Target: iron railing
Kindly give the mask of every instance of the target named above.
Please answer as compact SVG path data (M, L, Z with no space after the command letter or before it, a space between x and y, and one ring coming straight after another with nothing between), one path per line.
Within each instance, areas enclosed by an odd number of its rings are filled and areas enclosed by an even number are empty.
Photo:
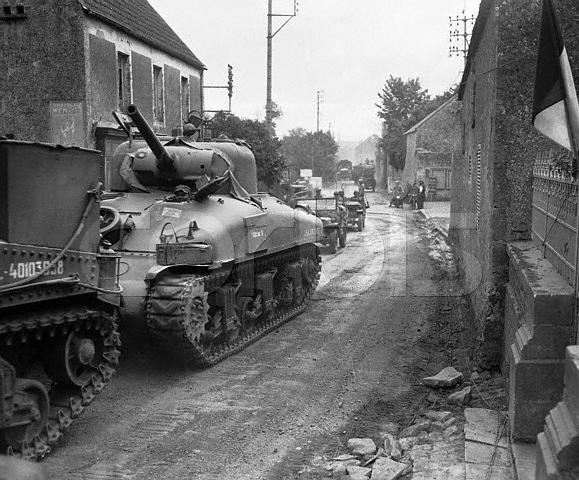
M577 211L577 185L569 172L570 156L558 150L550 150L538 152L533 169L532 235L536 244L542 249L544 257L556 268L560 275L566 279L570 286L574 286L576 258L575 258L577 235L576 223Z

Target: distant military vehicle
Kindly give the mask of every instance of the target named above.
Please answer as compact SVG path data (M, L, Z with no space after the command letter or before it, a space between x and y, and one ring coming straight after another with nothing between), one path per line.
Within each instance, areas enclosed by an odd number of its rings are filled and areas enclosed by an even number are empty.
M347 238L347 210L343 204L339 202L337 196L332 197L322 197L302 199L297 200L296 208L303 208L316 214L322 220L324 229L324 237L320 239L320 242L328 247L329 253L336 253L338 245L343 248L346 246Z

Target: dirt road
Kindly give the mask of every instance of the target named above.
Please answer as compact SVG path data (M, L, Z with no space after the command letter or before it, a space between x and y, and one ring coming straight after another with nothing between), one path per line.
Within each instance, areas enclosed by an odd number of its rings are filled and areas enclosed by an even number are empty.
M413 212L390 209L381 194L369 194L370 207L365 232L350 232L347 248L324 258L321 285L305 313L238 354L207 370L189 370L175 366L144 337L141 342L125 331L121 370L110 386L73 427L44 465L54 479L171 479L236 480L320 478L323 454L341 453L346 439L383 421L385 414L402 405L411 408L414 395L409 371L422 353L416 343L432 312L438 307L440 289L435 280L436 269L428 253L426 230L414 221Z

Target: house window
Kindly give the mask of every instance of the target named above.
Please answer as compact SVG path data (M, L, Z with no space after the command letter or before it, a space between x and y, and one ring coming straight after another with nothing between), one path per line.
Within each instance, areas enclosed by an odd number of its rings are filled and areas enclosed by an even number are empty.
M190 90L189 79L186 77L181 77L181 104L182 118L184 122L187 120L187 116L190 110Z
M164 123L164 101L163 78L163 71L162 67L157 66L153 66L153 105L154 121L160 123Z
M131 86L130 71L129 56L119 52L117 56L118 84L118 109L122 112L126 112L128 106L131 102Z

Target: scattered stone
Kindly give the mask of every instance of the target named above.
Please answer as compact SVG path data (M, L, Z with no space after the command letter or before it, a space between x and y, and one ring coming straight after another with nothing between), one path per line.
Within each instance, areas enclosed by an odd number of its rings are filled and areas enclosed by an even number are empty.
M330 463L325 466L326 470L331 471L333 475L337 476L340 475L345 475L347 472L347 467L354 466L359 466L361 462L356 459L351 460L343 461L335 461Z
M429 430L432 422L429 420L421 420L403 430L400 435L400 438L407 437L411 437L418 436L421 432Z
M387 457L391 457L395 460L399 459L401 456L400 446L398 441L394 436L390 434L386 434L384 438L384 452Z
M397 462L387 458L379 458L375 463L372 472L371 480L394 480L402 476L407 467L406 464Z
M471 374L470 378L472 382L477 382L479 381L481 377L479 373L475 371Z
M445 411L436 411L430 410L425 413L426 417L434 422L438 422L442 423L446 421L450 418L452 417L452 416L451 412Z
M472 387L468 386L459 391L449 395L447 399L448 403L452 404L461 405L465 405L469 403L471 399Z
M405 452L409 450L414 446L418 444L418 437L404 437L406 438L401 438L398 442L402 451Z
M333 458L331 459L335 461L341 461L354 460L358 459L353 455L347 454L343 454Z
M459 372L453 367L446 367L440 371L437 375L431 377L427 377L423 379L423 383L428 386L434 388L448 387L452 387L456 385L463 380L463 374Z
M431 426L431 431L435 432L439 432L443 431L448 427L443 424L444 423L438 422L433 422Z
M433 404L437 404L440 403L441 399L441 397L436 394L431 392L428 396L427 399L428 402Z
M356 474L351 474L344 478L348 480L368 480L369 477L366 475L359 473L354 473Z
M386 433L393 435L397 435L399 430L399 425L395 423L391 422L386 422L380 426L379 430L385 434Z
M349 476L351 477L354 475L361 475L366 478L370 476L372 469L359 466L348 466L346 470Z
M444 427L447 428L452 425L456 424L457 420L455 417L451 417L445 422L443 424Z
M386 456L385 453L384 449L380 447L377 451L376 454L377 455L372 456L368 459L361 465L364 467L366 467L380 457Z
M347 446L349 451L354 455L371 455L375 453L377 449L375 444L373 440L369 438L353 438L348 440Z
M456 425L451 425L453 426L448 427L444 432L445 437L448 438L458 433L458 429Z

